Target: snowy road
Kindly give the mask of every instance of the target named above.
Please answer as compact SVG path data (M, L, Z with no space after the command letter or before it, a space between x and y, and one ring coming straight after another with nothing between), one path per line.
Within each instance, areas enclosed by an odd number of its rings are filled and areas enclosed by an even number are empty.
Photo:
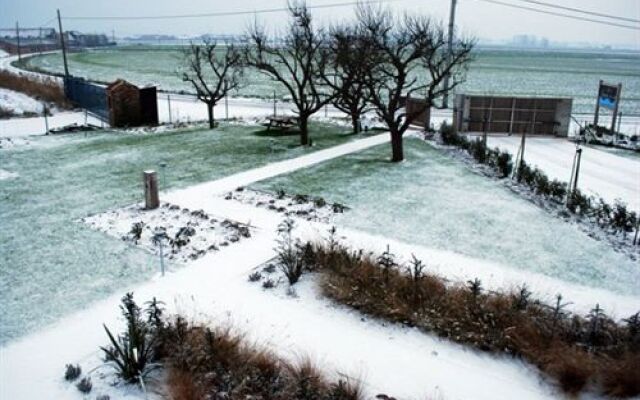
M611 203L616 199L620 199L624 202L633 210L640 211L640 158L624 157L591 147L583 147L578 187L587 193L601 197ZM561 138L528 138L525 147L525 161L542 169L550 178L568 182L570 178L575 151L575 144ZM520 145L521 138L517 136L490 136L488 140L489 147L499 147L515 155Z

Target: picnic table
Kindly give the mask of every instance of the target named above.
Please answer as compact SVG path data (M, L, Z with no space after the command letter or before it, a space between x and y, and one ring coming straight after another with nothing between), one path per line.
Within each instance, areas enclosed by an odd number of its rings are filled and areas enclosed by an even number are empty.
M267 127L267 130L271 130L273 128L280 130L287 130L294 127L298 126L298 117L292 116L267 116L268 122L263 125Z

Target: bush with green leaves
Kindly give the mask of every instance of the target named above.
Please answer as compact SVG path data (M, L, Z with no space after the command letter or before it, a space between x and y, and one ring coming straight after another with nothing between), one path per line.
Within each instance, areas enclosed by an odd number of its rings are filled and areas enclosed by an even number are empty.
M151 328L151 324L144 319L141 310L134 301L132 293L127 293L122 299L121 312L126 322L126 330L115 337L105 324L104 328L111 343L108 347L101 347L105 355L105 362L112 364L118 377L129 383L135 383L146 376L154 367L152 362L155 337Z

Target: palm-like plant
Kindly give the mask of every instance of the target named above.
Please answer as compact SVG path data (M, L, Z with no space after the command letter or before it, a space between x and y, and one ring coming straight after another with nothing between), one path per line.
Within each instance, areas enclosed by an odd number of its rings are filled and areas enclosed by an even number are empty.
M101 347L105 354L105 361L112 363L119 377L129 383L134 383L138 382L146 376L154 367L152 363L154 336L150 333L150 328L146 321L142 317L140 308L134 302L132 293L127 293L122 300L121 311L127 323L127 328L125 332L115 337L108 328L104 325L105 330L110 340L111 345L107 347Z

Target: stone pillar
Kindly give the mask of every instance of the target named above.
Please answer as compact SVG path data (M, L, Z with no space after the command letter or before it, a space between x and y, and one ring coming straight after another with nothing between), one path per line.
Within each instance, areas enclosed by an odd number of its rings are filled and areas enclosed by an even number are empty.
M154 209L159 207L159 201L158 186L157 175L156 171L152 170L148 170L143 172L143 176L145 193L145 209Z

